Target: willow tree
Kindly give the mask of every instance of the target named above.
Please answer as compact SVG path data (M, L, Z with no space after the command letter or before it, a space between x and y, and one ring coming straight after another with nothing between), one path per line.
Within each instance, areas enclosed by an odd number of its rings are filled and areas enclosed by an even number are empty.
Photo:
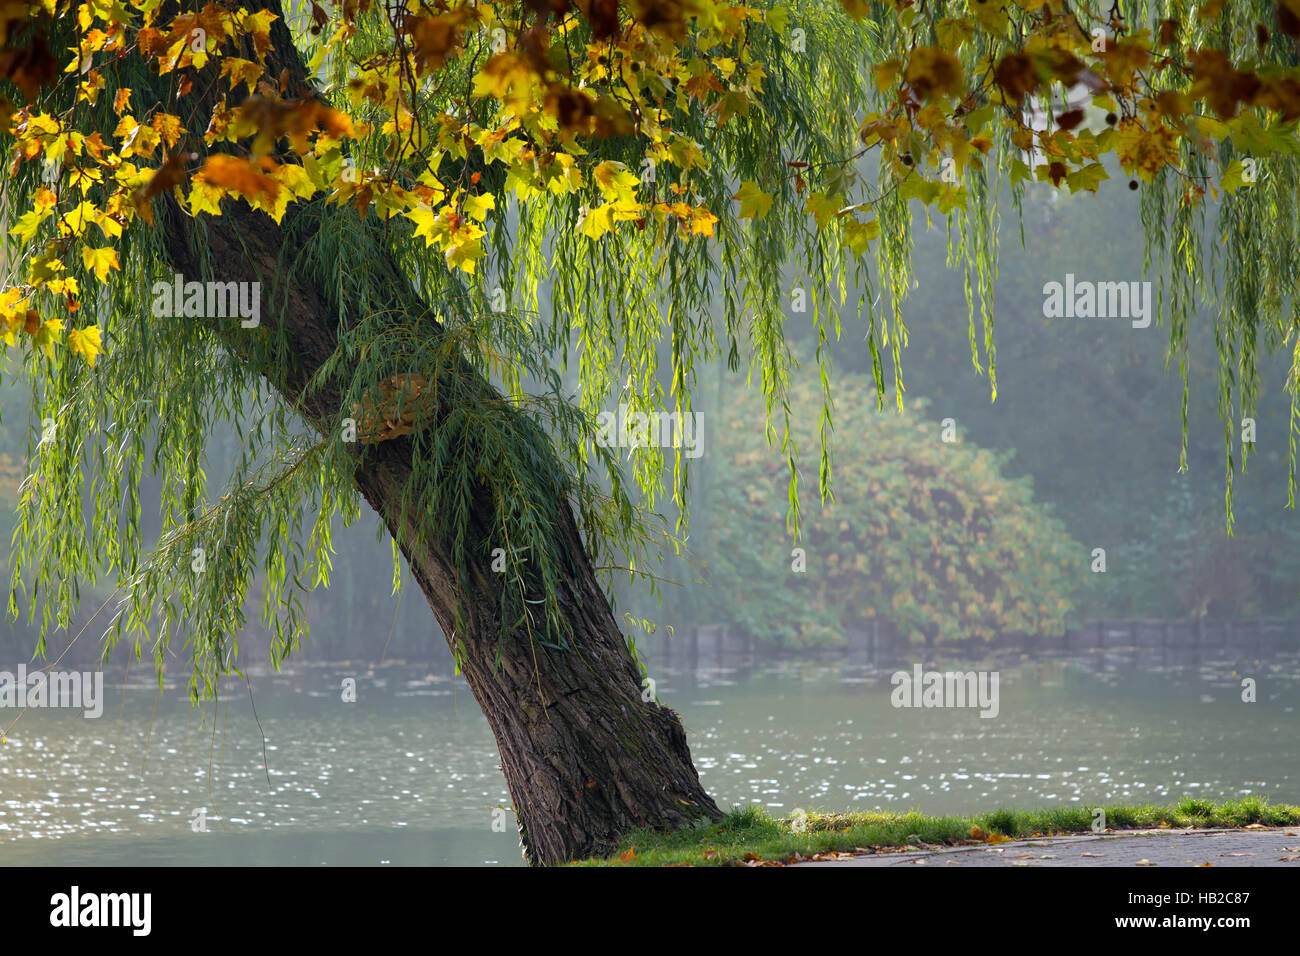
M69 624L83 587L108 582L119 590L103 641L164 662L183 638L197 698L236 666L237 641L257 588L278 661L302 638L301 594L329 581L331 526L373 506L407 560L495 734L526 849L536 863L601 851L629 826L674 826L718 813L699 783L678 718L642 691L642 674L606 598L611 572L642 573L682 530L654 513L670 497L684 519L690 461L639 447L625 480L618 451L597 442L596 414L616 400L639 412L690 413L697 361L746 362L763 393L770 441L789 435L791 357L782 325L806 304L823 348L818 490L830 492L832 409L828 349L852 278L864 311L878 406L900 396L913 200L948 220L951 266L965 276L971 358L996 395L993 294L1000 194L1017 204L1031 180L1079 191L1101 188L1109 154L1138 185L1175 359L1201 296L1216 301L1229 475L1234 402L1251 411L1256 350L1292 343L1287 297L1294 282L1298 3L1069 2L798 2L762 9L723 0L344 0L340 3L13 0L0 11L9 263L0 320L32 383L33 433L16 534L10 611L38 619L42 632ZM245 441L228 488L207 487L203 436L232 423ZM145 534L139 488L147 470L162 480L161 535ZM1108 122L1053 105L1065 89L1086 90ZM782 441L790 472L791 527L798 533L799 448ZM566 393L560 372L575 355L579 389ZM1223 276L1205 272L1206 244Z

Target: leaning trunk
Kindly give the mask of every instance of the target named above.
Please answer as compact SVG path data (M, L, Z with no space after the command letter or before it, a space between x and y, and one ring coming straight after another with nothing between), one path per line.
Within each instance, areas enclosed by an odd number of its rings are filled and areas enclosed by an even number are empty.
M549 864L608 851L629 829L675 827L720 813L699 782L681 723L674 711L642 697L641 676L593 570L564 493L554 495L552 523L557 553L568 556L555 590L570 649L559 649L530 627L502 628L502 589L507 579L481 560L460 568L447 517L421 508L411 482L416 445L407 436L358 447L353 476L359 490L386 522L451 645L470 688L493 730L526 852L533 863ZM221 280L263 283L262 329L250 333L231 321L215 329L229 349L249 362L323 436L339 428L346 383L341 377L305 388L337 346L339 312L387 309L422 335L439 336L442 331L378 237L372 234L365 261L386 301L336 302L299 270L283 269L283 250L305 248L333 216L356 215L352 210L290 211L281 226L241 202L225 201L222 216L190 218L168 195L160 218L172 267L189 279L212 278L215 264ZM458 362L430 392L442 395L473 393L505 414L517 414L468 363ZM266 73L305 80L305 72L287 30L277 21ZM471 498L469 552L490 553L491 501L482 487ZM252 334L269 334L285 344L282 361L266 364L249 345ZM538 428L537 459L556 474L561 463ZM198 102L186 128L203 130L210 104ZM451 410L434 408L427 427L434 428Z
M386 520L460 661L461 670L494 732L525 847L534 862L551 863L607 851L631 828L678 826L719 812L699 783L681 723L671 710L642 697L641 676L594 574L566 501L555 502L560 549L574 558L558 588L559 607L570 632L572 651L552 647L539 629L514 628L502 638L500 589L506 576L493 573L487 560L477 561L466 588L451 559L451 542L438 537L439 516L428 514L427 542L417 541L394 520L411 471L400 447L357 469L356 480L365 497ZM486 513L470 523L482 540L487 534Z

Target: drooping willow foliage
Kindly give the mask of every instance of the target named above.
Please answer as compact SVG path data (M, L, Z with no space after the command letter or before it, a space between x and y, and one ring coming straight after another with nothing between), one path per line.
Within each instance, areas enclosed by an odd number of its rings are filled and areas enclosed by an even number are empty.
M1188 186L1215 178L1210 159L1184 139L1179 150L1182 173L1166 169L1153 183L1142 186L1141 215L1147 241L1144 271L1158 280L1158 317L1169 326L1169 362L1177 360L1183 385L1181 470L1186 470L1189 387L1187 359L1188 328L1202 308L1212 312L1219 361L1218 406L1225 435L1225 509L1229 534L1233 526L1233 476L1238 465L1245 470L1253 443L1241 441L1241 419L1253 418L1259 385L1256 373L1260 345L1268 355L1284 347L1292 350L1292 365L1285 386L1290 393L1288 507L1295 508L1295 438L1300 428L1300 305L1296 292L1300 274L1297 256L1300 222L1295 212L1300 195L1300 164L1295 147L1261 159L1259 177L1251 189L1239 189L1216 204L1189 202ZM1277 4L1264 0L1229 3L1227 14L1211 25L1202 25L1192 37L1192 45L1217 46L1233 58L1252 58L1264 66L1295 68L1300 60L1294 45L1282 41L1260 45L1257 25L1272 22ZM1247 134L1221 140L1217 160L1221 169L1252 154L1252 137ZM1169 2L1157 5L1156 17L1187 17L1195 4ZM1297 140L1294 122L1272 133L1293 144ZM1141 18L1143 5L1122 5Z
M178 638L191 648L194 695L215 693L216 677L233 667L250 592L261 585L260 619L275 630L278 661L304 634L303 594L331 579L331 526L359 516L356 449L344 440L343 420L395 374L446 382L443 372L466 360L499 386L506 403L472 390L447 398L451 416L412 433L414 469L402 521L433 513L454 531L462 583L500 546L512 557L502 613L502 639L532 638L564 648L569 640L553 586L575 559L556 548L554 504L571 502L595 566L645 574L663 549L676 549L688 514L689 460L659 447L640 448L628 458L595 442L594 416L621 402L638 412L690 412L697 371L716 358L748 373L765 398L767 437L789 461L790 528L797 537L803 449L792 442L788 392L795 369L786 330L812 322L822 393L818 482L823 499L832 491L834 403L830 348L848 308L863 318L879 407L902 406L906 297L912 287L912 200L900 190L896 163L877 160L859 137L863 117L887 103L871 82L871 66L939 42L935 25L958 4L920 3L911 26L901 26L893 4L876 3L857 21L824 0L785 3L786 23L752 27L746 40L767 73L758 105L724 123L695 107L676 114L678 132L708 146L707 166L689 176L697 202L719 217L711 239L624 228L592 241L578 229L591 197L582 191L513 202L500 165L477 169L496 206L487 220L489 255L474 277L455 269L402 218L362 217L316 198L290 206L279 272L309 279L338 315L338 350L316 378L345 374L338 426L317 434L262 381L260 370L294 362L273 318L286 305L283 285L264 288L261 327L247 331L152 315L152 283L173 279L157 233L134 227L121 239L121 273L102 286L79 260L64 265L90 294L81 303L106 332L105 352L93 369L66 353L32 354L32 390L33 428L15 538L10 612L39 616L42 634L70 624L86 587L116 585L107 647L127 637L138 657L147 646L161 669ZM1291 387L1300 379L1300 347L1294 334L1296 152L1272 154L1257 185L1212 204L1188 201L1188 182L1212 174L1210 161L1184 142L1181 171L1165 169L1141 189L1149 268L1160 273L1160 310L1185 382L1187 329L1199 309L1215 310L1230 511L1236 417L1254 408L1256 349L1296 348ZM1000 125L982 167L966 170L961 202L947 210L950 264L965 286L971 361L996 398L995 285L1002 201L1018 210L1027 185L1006 175L1021 150ZM1198 26L1188 3L1115 3L1131 27L1177 16L1189 25L1189 43L1218 45L1235 58L1255 49L1254 22L1273 13L1266 0L1237 4L1213 26ZM348 60L322 51L303 17L291 20L294 42L317 69L324 97L342 103L348 77L386 41L386 21L375 11L359 17ZM852 255L841 218L814 223L807 204L813 189L871 211L879 228L874 256ZM210 487L201 450L209 432L235 427L245 447L224 489ZM473 73L452 61L422 101L419 128L433 129L447 104L438 91L462 87ZM348 144L356 166L386 166L394 137L374 121L371 135ZM127 57L112 82L164 98L168 82ZM7 209L20 210L36 183L38 164L27 163L0 185ZM611 137L588 146L648 177L634 137ZM732 199L742 181L754 181L773 201L767 216L739 218ZM488 540L473 540L468 525L471 496L486 486L495 510ZM107 96L79 107L86 131L112 129L116 119ZM158 527L139 492L146 472L162 481ZM32 249L8 239L9 284ZM1294 67L1295 52L1277 41L1259 59ZM663 164L653 171L658 190L688 176ZM676 525L652 513L668 498L681 517ZM1244 148L1224 138L1218 162L1225 165ZM206 258L208 273L185 280L222 280L222 264ZM966 43L959 57L973 71L982 50ZM375 268L384 253L400 263L400 276ZM1292 403L1292 459L1300 407ZM570 394L564 373L576 369L577 393Z

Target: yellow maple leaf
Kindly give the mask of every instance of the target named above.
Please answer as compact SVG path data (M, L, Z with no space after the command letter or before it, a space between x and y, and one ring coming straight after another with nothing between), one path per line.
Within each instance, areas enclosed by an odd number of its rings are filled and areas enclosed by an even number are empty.
M151 121L151 127L169 147L173 147L185 131L178 116L166 113L157 113Z
M83 263L87 269L93 270L96 276L101 282L105 281L110 269L116 269L120 271L117 250L110 247L94 249L88 246L82 248L82 255Z
M714 225L719 221L717 217L702 206L693 210L691 218L691 235L714 236Z
M95 208L90 202L82 202L62 216L59 221L59 234L65 236L69 234L80 236L84 234L89 223L93 221Z
M52 213L48 207L43 210L35 209L30 210L19 217L16 225L9 230L9 234L16 236L25 243L33 240L42 222Z
M1143 181L1151 182L1166 164L1177 165L1179 136L1175 131L1159 123L1150 129L1134 118L1125 118L1119 125L1116 142L1118 158L1125 171L1130 174L1136 173Z
M268 10L264 9L245 17L242 25L244 29L253 36L256 49L259 56L265 56L270 46L269 31L273 22L281 18Z
M594 167L592 171L593 178L604 197L609 200L630 202L634 201L636 189L640 184L640 179L621 162L605 161Z
M28 298L24 297L20 289L12 287L0 295L0 336L7 345L14 345L16 338L16 333L24 328L29 304Z
M494 54L474 78L474 94L475 98L496 98L514 109L527 109L532 100L531 92L533 73L522 58L509 51Z
M1103 70L1116 88L1125 88L1133 83L1135 73L1149 65L1152 57L1146 41L1133 38L1126 38L1107 45L1107 49L1100 55Z
M828 196L815 192L810 192L805 202L806 210L814 216L819 230L825 228L842 207L843 196L839 194Z
M493 196L487 193L468 197L464 201L463 207L466 215L480 222L484 221L488 210L495 208L495 201Z
M470 274L474 274L477 260L483 257L485 253L482 242L481 230L478 236L471 236L466 230L462 230L462 234L448 244L444 254L449 266L458 267Z
M224 78L228 76L232 90L241 83L245 83L250 94L255 93L257 83L263 75L263 67L257 63L237 57L228 57L223 60L221 74Z
M613 205L608 203L590 210L582 217L578 228L581 233L594 241L613 229Z
M192 182L188 202L191 213L196 216L205 212L215 215L221 215L220 201L226 193L222 188L201 178L194 178Z
M866 223L862 223L850 217L844 223L844 241L855 254L862 255L868 250L870 241L876 239L879 234L879 222L873 219Z
M922 99L929 100L936 96L947 94L960 94L964 86L964 71L959 59L947 51L934 47L919 47L913 50L904 72L904 79Z
M284 187L271 196L263 195L253 203L254 207L264 210L275 222L280 223L290 202L297 198L310 198L318 189L308 173L302 166L295 164L286 164L276 167L270 174L270 178Z
M421 206L405 213L406 217L416 223L415 235L425 238L427 247L433 245L436 241L440 241L446 230L446 225L429 206Z
M505 189L513 190L520 201L526 201L534 196L539 195L541 191L538 187L539 179L533 163L517 162L510 166L505 183Z
M53 348L56 335L63 329L63 322L59 319L50 319L42 324L32 337L34 345L44 350L48 358L53 356Z
M33 207L38 211L47 211L57 204L57 198L56 194L47 188L41 187L36 190L32 197Z
M773 201L773 197L760 189L754 180L745 180L738 192L730 198L740 201L741 207L737 218L763 218L769 210Z
M583 179L580 171L576 166L574 157L567 153L559 152L554 155L554 161L546 175L547 187L553 194L561 195L581 189L583 185Z
M954 52L958 50L962 44L972 39L974 35L974 25L966 18L943 17L935 25L936 38L942 48Z
M99 353L103 351L102 344L101 331L98 326L92 325L82 329L73 330L69 334L69 346L75 353L80 354L93 368Z
M279 182L259 170L257 166L242 158L225 154L213 154L207 158L202 169L193 177L195 181L202 179L230 193L236 193L254 202L265 199L273 203L282 190Z

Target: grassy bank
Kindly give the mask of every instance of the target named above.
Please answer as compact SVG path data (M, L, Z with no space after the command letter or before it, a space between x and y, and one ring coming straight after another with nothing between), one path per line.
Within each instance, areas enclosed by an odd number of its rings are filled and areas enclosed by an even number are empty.
M935 817L914 813L873 812L832 814L810 813L795 820L773 818L755 806L731 811L720 822L666 832L640 831L628 835L612 857L579 861L576 865L611 866L637 865L650 866L681 865L706 866L782 864L825 854L896 848L966 845L1003 842L1007 840L1092 832L1095 811L1094 807L1074 806L1040 810L1001 810L970 817ZM1216 804L1210 801L1188 798L1175 806L1131 805L1103 806L1105 826L1113 831L1160 828L1213 828L1259 826L1300 826L1300 806L1271 805L1256 797Z

